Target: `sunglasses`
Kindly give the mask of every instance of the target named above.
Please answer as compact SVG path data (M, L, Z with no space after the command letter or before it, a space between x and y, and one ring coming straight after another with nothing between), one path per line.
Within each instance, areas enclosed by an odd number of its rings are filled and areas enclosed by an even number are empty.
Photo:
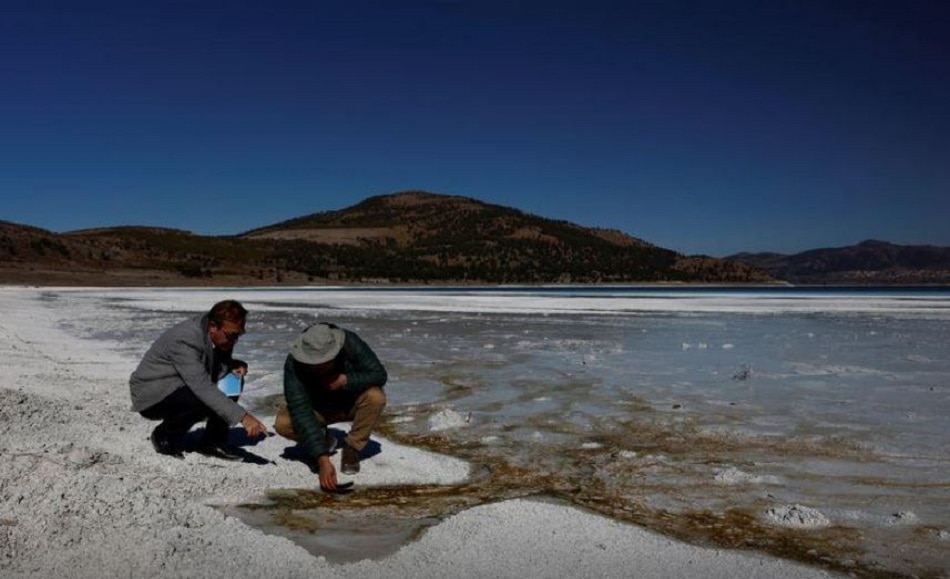
M219 327L218 329L228 341L235 341L245 334L247 332L243 329L238 331L224 331Z

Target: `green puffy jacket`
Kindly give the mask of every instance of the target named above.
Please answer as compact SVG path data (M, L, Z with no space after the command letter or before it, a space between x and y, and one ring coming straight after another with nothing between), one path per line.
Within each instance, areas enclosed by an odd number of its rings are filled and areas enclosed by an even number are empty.
M319 396L326 395L316 377L308 376L305 365L298 362L288 353L284 366L284 395L297 439L304 447L309 455L315 459L328 451L326 444L326 425L319 423L314 414L315 402ZM357 395L371 386L383 387L387 380L387 372L375 353L356 333L343 329L345 336L344 344L336 359L339 371L347 376L347 383L342 392Z

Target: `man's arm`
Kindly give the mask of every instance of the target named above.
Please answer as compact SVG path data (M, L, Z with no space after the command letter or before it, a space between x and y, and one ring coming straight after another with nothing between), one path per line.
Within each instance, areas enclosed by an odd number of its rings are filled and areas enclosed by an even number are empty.
M175 369L187 387L207 406L230 425L235 425L245 416L246 412L240 405L230 399L217 388L201 359L203 348L189 343L184 339L180 339L175 342L170 354L170 358Z
M284 367L284 394L296 438L304 447L311 458L317 459L322 455L327 455L328 451L326 444L326 426L319 423L315 417L313 404L308 391L296 373L292 356L288 355Z
M383 387L388 378L387 372L375 353L355 332L346 331L346 338L344 346L344 350L349 367L345 369L346 377L346 382L343 387L344 391L360 393L371 386Z

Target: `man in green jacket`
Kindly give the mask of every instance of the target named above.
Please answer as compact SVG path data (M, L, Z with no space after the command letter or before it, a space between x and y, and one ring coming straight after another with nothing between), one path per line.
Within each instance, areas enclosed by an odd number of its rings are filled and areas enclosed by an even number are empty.
M293 344L284 366L284 391L287 407L278 412L274 429L283 437L300 442L318 467L320 487L325 490L336 490L338 484L336 470L329 457L335 447L335 439L327 434L327 425L338 422L353 421L341 453L341 471L345 474L355 474L360 470L359 454L366 446L386 404L386 397L382 388L387 380L386 370L372 349L355 333L327 323L316 323L305 329Z

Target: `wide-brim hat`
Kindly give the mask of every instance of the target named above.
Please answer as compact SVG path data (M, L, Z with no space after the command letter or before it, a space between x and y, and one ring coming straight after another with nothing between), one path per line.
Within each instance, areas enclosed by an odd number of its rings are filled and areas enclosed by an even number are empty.
M291 347L291 355L298 362L311 365L322 364L335 358L342 348L345 341L345 334L342 330L320 322L309 327L300 334Z

